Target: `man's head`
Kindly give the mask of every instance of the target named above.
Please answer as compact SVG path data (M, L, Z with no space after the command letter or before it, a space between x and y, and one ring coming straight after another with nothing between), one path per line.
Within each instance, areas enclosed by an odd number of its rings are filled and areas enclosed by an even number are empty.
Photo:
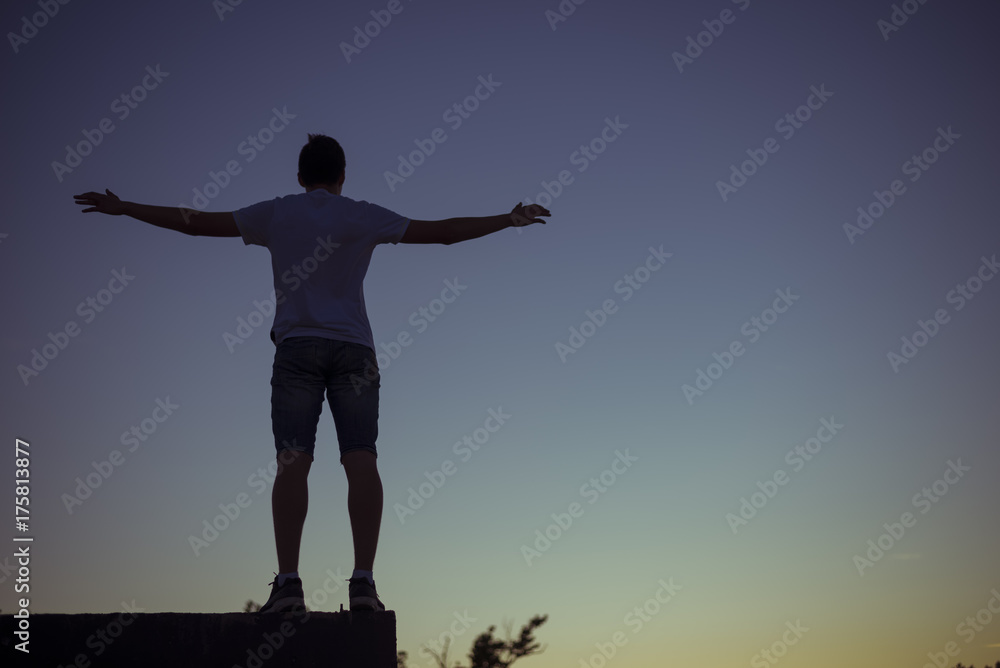
M309 134L307 144L301 148L298 165L298 182L309 191L321 188L339 195L346 176L346 161L343 149L336 140L328 136L320 134Z

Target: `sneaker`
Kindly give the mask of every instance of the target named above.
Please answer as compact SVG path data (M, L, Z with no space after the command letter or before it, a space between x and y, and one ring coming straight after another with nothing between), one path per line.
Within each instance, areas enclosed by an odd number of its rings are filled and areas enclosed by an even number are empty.
M275 572L275 579L271 582L272 590L268 600L256 613L263 614L305 610L302 582L300 578L290 578L286 580L283 586L279 587L277 574Z
M379 599L373 582L371 583L364 577L349 579L349 606L351 611L361 610L386 611L385 605Z

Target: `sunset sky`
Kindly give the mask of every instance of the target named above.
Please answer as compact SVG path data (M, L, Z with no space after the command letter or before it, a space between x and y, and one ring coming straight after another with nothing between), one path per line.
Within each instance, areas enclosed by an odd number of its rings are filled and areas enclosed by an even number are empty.
M374 252L364 289L382 373L378 457L386 500L374 576L412 666L434 666L420 646L455 633L453 661L489 626L549 614L536 636L548 649L523 666L655 668L672 665L809 667L924 666L951 648L948 665L1000 661L999 448L1000 229L996 219L998 10L996 3L892 2L469 2L72 2L47 18L36 1L15 0L0 10L8 51L3 59L6 214L0 222L0 279L4 280L0 433L10 449L0 461L6 502L14 497L14 439L30 442L31 612L113 612L131 602L149 612L228 612L267 598L276 562L270 507L271 266L268 251L240 240L190 237L126 218L80 213L73 194L108 188L125 200L226 212L297 191L296 160L309 132L333 135L347 152L345 195L417 219L496 215L537 200L553 212L546 223L449 246L383 245ZM346 609L353 551L334 423L326 406L319 428L299 571L311 610ZM0 610L15 609L13 541L0 551Z

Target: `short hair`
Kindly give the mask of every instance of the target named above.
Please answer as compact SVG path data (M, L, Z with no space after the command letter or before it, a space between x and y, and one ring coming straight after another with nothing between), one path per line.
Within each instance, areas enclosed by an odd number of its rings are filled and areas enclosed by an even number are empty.
M316 185L337 183L346 168L346 160L344 152L341 146L334 138L321 134L308 134L308 143L304 145L300 152L298 164L299 174L303 182L307 187Z

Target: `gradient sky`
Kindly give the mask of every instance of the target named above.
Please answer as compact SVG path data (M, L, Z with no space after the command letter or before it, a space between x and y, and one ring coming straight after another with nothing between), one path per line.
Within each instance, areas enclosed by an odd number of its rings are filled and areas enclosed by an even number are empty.
M224 339L273 289L268 252L235 239L192 238L126 218L79 213L73 194L109 188L127 201L183 205L233 159L240 169L207 205L221 212L297 191L296 156L310 131L337 137L348 155L344 194L419 219L502 214L569 172L547 223L450 246L379 246L365 288L376 344L410 334L413 343L383 364L379 447L386 506L375 572L381 597L398 616L398 646L416 667L433 665L419 649L467 614L451 658L459 660L487 626L549 614L536 636L549 648L524 666L594 666L595 644L626 638L607 666L770 665L759 652L775 645L782 666L922 665L953 641L965 665L1000 659L1000 568L997 348L1000 280L986 281L960 309L954 292L1000 252L996 215L998 11L996 4L927 2L886 38L878 24L893 14L891 2L585 2L553 29L546 15L559 2L410 2L348 63L341 47L387 3L244 2L220 16L211 2L70 4L3 59L6 214L0 227L0 278L4 283L2 439L31 442L32 612L112 612L131 601L148 611L223 612L267 599L275 561L268 485L258 472L274 460L269 414L270 318L231 352ZM323 409L299 571L308 595L353 567L346 494L332 417ZM384 176L439 127L448 136L410 177L391 189ZM457 470L404 522L393 509L448 459ZM78 334L26 384L17 370L72 320ZM853 244L844 229L898 179L905 190ZM57 177L53 165L107 117L114 127L76 168ZM118 449L124 462L69 513L63 498ZM888 357L941 308L945 321L908 362L894 369ZM188 539L239 498L251 501L198 556ZM583 513L529 564L521 551L576 502ZM564 362L556 347L610 298L613 311ZM458 456L452 445L484 426L491 408L511 416L476 452ZM443 114L475 92L480 76L501 84L455 129ZM862 574L855 559L908 511L913 521ZM804 466L785 455L817 435L823 419L844 425ZM749 152L768 159L724 200L717 186ZM276 109L294 116L253 158L240 144L270 123ZM468 287L426 327L410 315L431 307L449 279ZM123 269L134 278L99 312L77 311ZM761 487L776 491L735 533L726 517ZM158 66L166 74L124 118L120 98ZM708 27L724 30L679 72L674 56ZM0 609L13 609L12 541L1 553ZM3 5L1 26L16 32L39 5L21 0ZM618 119L620 134L590 161L576 152L600 136L607 119ZM601 493L588 482L613 466L618 450L636 459ZM953 137L925 172L904 164L934 145L940 131ZM346 582L310 605L331 612L347 604ZM709 389L689 403L681 386L695 384L699 370L716 375ZM144 420L154 431L131 452L120 436ZM13 448L0 461L6 499L13 497ZM798 297L776 320L767 311L780 289ZM737 340L744 348L728 369L708 366ZM643 271L651 247L673 255L657 271ZM793 134L775 124L811 101ZM166 399L178 406L162 423L149 420ZM653 597L672 579L676 594L661 606ZM626 300L625 276L648 280ZM981 631L960 625L979 612ZM656 611L639 625L635 607ZM811 87L832 93L820 106Z

